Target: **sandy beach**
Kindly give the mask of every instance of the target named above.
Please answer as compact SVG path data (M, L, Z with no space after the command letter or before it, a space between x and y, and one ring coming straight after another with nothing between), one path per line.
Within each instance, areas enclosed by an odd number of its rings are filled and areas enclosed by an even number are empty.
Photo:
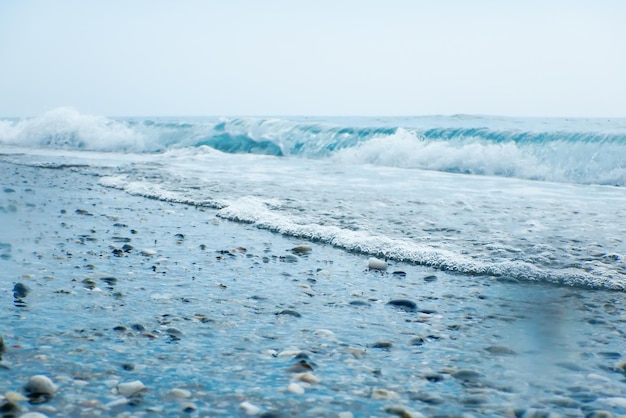
M0 406L3 416L169 416L358 417L362 416L443 417L463 416L542 417L608 417L626 414L624 344L626 317L623 293L485 277L471 277L398 262L368 270L368 255L351 253L325 245L302 241L215 217L216 210L142 198L100 185L97 169L77 166L33 167L1 161L0 254L2 302L0 382Z

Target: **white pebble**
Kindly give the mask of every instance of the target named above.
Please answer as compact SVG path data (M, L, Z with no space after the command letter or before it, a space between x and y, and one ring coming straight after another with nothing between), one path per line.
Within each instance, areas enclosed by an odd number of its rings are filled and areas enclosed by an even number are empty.
M319 329L314 332L315 337L316 336L321 337L334 337L334 335L335 335L333 331L326 329Z
M373 257L368 259L368 261L367 265L369 269L376 270L386 270L388 265L386 261L375 258L374 259Z
M319 383L320 379L311 373L310 372L307 372L303 373L298 373L293 375L292 378L294 380L300 381L312 384L313 383Z
M136 381L121 383L117 385L117 390L119 394L126 397L130 397L140 392L145 389L144 385L141 381L137 380Z
M28 412L20 416L20 418L48 418L48 416L38 412Z
M157 254L156 250L150 249L145 249L141 250L141 255L146 256L153 256Z
M175 388L170 391L171 395L177 398L190 398L192 394L189 390L183 389Z
M240 408L244 410L246 414L250 416L254 415L258 415L261 411L261 408L247 401L243 401L239 406Z
M338 414L338 418L354 418L354 415L350 412L341 412Z
M128 404L129 400L127 398L121 397L120 397L104 405L105 408L108 409L115 408L115 407Z
M288 391L295 394L301 395L305 393L305 391L304 387L297 383L290 383L287 388Z
M51 395L55 393L58 387L47 377L43 375L35 375L30 378L25 388L28 392L36 394L44 394Z
M22 401L26 401L29 399L28 398L19 393L11 391L5 393L5 399L11 403L16 403Z

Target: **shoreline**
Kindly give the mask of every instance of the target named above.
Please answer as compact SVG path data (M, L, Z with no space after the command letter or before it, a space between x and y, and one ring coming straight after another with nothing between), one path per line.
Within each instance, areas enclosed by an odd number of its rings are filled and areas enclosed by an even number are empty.
M474 416L540 416L538 411L581 417L598 410L616 415L626 413L622 341L626 331L625 294L537 283L508 283L487 278L448 273L421 266L393 262L386 271L367 270L367 257L322 244L302 241L215 217L216 210L141 198L99 185L97 177L76 166L53 170L0 162L0 171L6 179L0 213L4 225L10 225L1 240L0 263L5 273L2 288L6 319L0 329L6 347L0 370L6 383L0 386L0 405L15 404L14 417L35 410L48 416L141 415L240 416L453 416L464 413ZM27 396L23 388L31 376L43 374L58 388L46 402L32 404L25 400L10 401L12 391ZM17 282L30 289L24 297L12 297ZM145 387L134 393L128 384L138 381ZM306 245L311 251L290 251L299 245ZM388 304L398 300L409 300L411 304Z

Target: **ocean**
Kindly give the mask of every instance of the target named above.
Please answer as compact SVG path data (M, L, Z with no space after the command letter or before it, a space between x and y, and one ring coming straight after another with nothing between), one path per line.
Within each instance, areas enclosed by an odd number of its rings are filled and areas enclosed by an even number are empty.
M626 119L533 119L459 115L451 116L384 118L117 118L83 115L71 109L58 109L31 119L0 123L0 145L21 148L30 164L74 164L78 161L110 171L102 175L101 184L159 200L216 208L221 218L253 224L259 228L378 257L424 265L468 275L504 276L518 280L545 281L569 285L622 290L626 289L626 221Z
M103 117L63 107L32 118L0 120L0 256L2 307L0 326L0 410L5 417L37 412L46 416L122 416L403 417L611 417L626 414L626 292L626 119L549 119L459 115L412 117L188 117ZM32 376L43 376L51 382L36 391Z

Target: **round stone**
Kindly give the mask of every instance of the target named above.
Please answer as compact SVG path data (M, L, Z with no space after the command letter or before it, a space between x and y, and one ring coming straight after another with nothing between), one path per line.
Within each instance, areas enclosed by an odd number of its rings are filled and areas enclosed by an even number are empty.
M46 376L42 375L36 375L31 377L25 387L26 391L32 394L38 394L51 395L55 393L58 387Z
M145 389L144 385L141 381L137 380L135 381L121 383L117 385L117 389L119 394L126 397L130 397L137 394Z

